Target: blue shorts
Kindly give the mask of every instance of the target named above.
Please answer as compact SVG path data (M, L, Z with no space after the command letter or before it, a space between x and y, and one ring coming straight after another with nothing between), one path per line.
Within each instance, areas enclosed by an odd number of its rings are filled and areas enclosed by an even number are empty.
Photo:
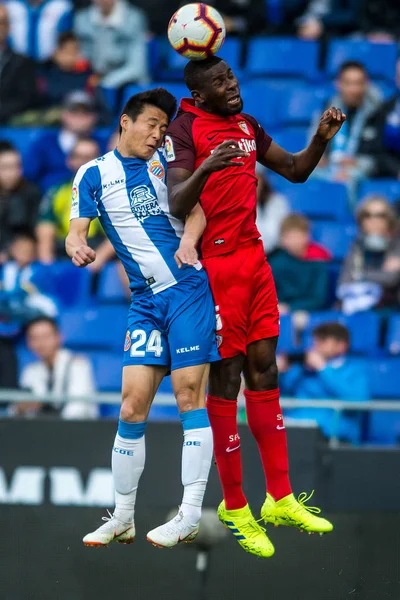
M206 273L203 269L194 273L158 294L137 296L131 304L128 316L128 328L125 340L123 365L155 365L164 366L171 370L213 362L220 360L216 342L216 318L214 304Z

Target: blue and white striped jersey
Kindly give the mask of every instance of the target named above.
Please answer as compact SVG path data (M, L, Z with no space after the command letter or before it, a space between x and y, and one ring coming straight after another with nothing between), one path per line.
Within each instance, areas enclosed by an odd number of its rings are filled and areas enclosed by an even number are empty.
M147 290L155 294L164 290L193 273L193 267L185 266L178 270L174 255L179 246L184 227L183 223L170 214L165 180L167 165L162 151L156 151L150 160L122 157L118 151L114 150L80 168L75 178L72 191L71 219L82 217L99 218L105 232L112 244L128 275L132 292ZM196 269L202 269L199 262Z

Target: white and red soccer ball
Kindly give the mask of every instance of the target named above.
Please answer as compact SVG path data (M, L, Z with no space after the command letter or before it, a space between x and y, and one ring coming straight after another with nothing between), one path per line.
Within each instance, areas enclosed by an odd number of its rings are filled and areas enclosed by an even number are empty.
M168 39L173 48L180 54L186 58L192 60L203 60L217 53L225 39L226 32L224 22L218 11L204 3L192 3L181 7L172 17L168 26Z

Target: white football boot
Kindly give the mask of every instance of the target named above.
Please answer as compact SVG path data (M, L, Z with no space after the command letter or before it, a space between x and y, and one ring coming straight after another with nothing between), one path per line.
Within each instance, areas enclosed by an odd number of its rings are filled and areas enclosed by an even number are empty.
M102 517L102 520L106 522L96 530L86 535L83 539L84 546L103 547L107 547L111 541L123 544L131 544L135 538L135 528L134 523L124 523L118 520L108 510L109 517Z
M147 535L147 540L157 547L166 548L171 548L182 542L188 543L193 541L197 536L199 529L199 524L193 525L184 515L180 509L178 514L172 519L166 523L150 531Z

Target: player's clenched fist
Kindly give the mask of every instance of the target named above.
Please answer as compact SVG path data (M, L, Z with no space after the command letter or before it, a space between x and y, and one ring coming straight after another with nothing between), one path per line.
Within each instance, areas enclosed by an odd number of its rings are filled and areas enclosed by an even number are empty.
M241 149L236 141L232 140L227 140L215 148L211 155L202 163L201 168L205 171L210 173L224 169L228 167L244 166L244 162L236 159L241 158L245 158L249 156L249 153L242 150Z
M342 126L346 119L346 115L339 108L331 107L323 113L318 126L317 133L324 141L328 141L333 138Z
M73 255L72 260L73 264L78 267L84 267L94 262L96 255L95 251L86 245L81 245L83 246L78 247Z

